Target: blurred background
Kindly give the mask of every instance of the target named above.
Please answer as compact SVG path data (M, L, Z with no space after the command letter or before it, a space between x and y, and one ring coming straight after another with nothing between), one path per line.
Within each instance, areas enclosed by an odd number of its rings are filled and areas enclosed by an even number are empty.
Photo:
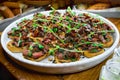
M36 8L41 7L45 10L50 10L51 8L49 7L52 7L56 9L65 9L69 6L74 9L83 10L112 10L110 9L115 10L120 10L120 0L0 0L0 20L6 19L7 18L11 18L15 16L23 13Z

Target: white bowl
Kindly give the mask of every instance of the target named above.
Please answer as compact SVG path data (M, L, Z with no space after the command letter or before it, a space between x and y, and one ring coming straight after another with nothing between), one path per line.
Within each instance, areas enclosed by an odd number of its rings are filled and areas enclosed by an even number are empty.
M12 27L16 27L16 23L19 23L22 19L27 18L31 19L33 15L33 14L26 16L15 21L8 26L3 32L1 38L1 43L3 48L7 53L8 56L20 65L21 65L29 69L34 70L40 72L48 73L57 74L62 74L69 73L78 72L92 67L100 63L105 60L108 56L110 56L117 45L118 45L119 41L119 34L118 30L115 25L108 20L98 15L91 13L90 13L83 11L74 10L75 13L76 11L76 14L83 13L87 13L96 18L99 18L100 19L112 27L115 31L115 33L113 33L114 42L112 46L105 51L104 53L99 55L92 58L89 58L74 62L66 63L56 64L48 62L43 62L47 60L45 60L38 62L31 61L24 58L23 59L22 53L13 53L7 49L6 44L7 46L7 42L11 39L8 38L7 32L11 30ZM50 14L49 13L49 11L43 11L45 12L40 12L46 15ZM59 12L63 13L66 11L64 10L58 10Z

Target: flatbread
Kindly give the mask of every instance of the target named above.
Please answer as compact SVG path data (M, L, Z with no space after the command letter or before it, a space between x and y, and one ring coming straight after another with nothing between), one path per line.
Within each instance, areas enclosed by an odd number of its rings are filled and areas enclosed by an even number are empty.
M87 50L85 50L83 54L84 56L89 58L102 54L104 51L104 49L102 49L98 52L94 53L92 53Z
M68 63L73 61L69 59L67 60L61 59L63 60L58 59L56 55L54 57L55 63ZM76 61L79 61L80 60L80 56L79 59L78 57ZM80 55L81 55L81 54L80 53Z
M109 36L110 41L109 39L109 41L103 44L103 47L107 48L111 46L112 45L114 41L112 36L110 34Z
M19 53L23 51L24 48L25 50L25 47L17 47L13 45L12 44L13 41L9 41L7 44L7 48L12 52L15 53Z
M48 56L50 55L47 53L45 54L39 58L37 59L32 58L32 57L22 55L25 57L23 58L25 58L32 61L40 61L44 59Z

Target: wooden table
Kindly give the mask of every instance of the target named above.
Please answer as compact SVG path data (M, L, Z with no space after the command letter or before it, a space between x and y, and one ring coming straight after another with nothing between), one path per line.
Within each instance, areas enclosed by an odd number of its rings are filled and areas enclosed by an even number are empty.
M5 66L5 67L13 76L19 80L98 80L99 78L101 68L105 63L107 60L104 61L100 64L92 68L81 72L70 74L63 74L55 75L40 73L29 70L24 68L25 67L19 66L19 65L15 63L10 59L9 58L6 54L3 53L5 53L0 44L0 63ZM109 18L109 20L110 20L116 25L120 32L120 19ZM112 56L112 55L108 58L109 60Z

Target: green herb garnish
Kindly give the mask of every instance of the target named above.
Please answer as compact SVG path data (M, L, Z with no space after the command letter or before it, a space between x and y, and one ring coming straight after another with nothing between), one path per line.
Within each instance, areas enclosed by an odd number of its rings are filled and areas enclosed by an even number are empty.
M90 50L91 53L95 53L99 51L95 48L94 48Z
M90 35L89 33L88 38L92 38L92 36L96 33L94 32L90 32Z
M38 45L39 49L43 49L45 47L43 45L39 44Z
M30 50L28 53L29 58L30 57L32 56L32 52Z
M67 29L66 33L70 33L72 29L70 24L68 25L64 25L66 24L59 23L59 25L67 28Z
M55 48L51 48L48 53L51 55L54 55L55 51L59 49L61 47L58 45L56 45Z
M18 27L14 27L10 30L12 30L12 35L14 36L16 31L20 29L21 27L19 25Z
M72 12L72 10L69 6L66 11L72 15L70 16L74 16L75 14L75 12Z
M72 63L73 62L77 60L76 58L71 58Z
M51 55L54 55L55 50L54 49L50 49L48 53Z
M18 29L15 27L11 29L12 31L12 36L16 35L15 34L15 31Z
M58 30L59 29L55 27L51 30L53 30L53 32L57 32Z
M40 19L35 20L37 21L44 22L48 22L50 20L44 19L38 18Z
M76 25L75 28L79 29L81 27L80 24L80 23Z
M18 46L20 46L22 42L22 40L18 40Z
M78 14L78 16L83 17L83 14Z
M39 13L38 14L39 17L43 16L43 14Z
M60 21L63 20L62 16L60 16L59 19Z
M55 8L51 7L52 11L51 10L50 14L53 15L55 11Z
M31 44L29 47L29 50L33 50L33 46Z
M92 43L94 42L92 42L87 41L83 44L88 44L88 45Z
M18 29L15 27L11 29L13 30L11 31L16 31Z
M34 23L31 25L35 28L37 28L39 25L40 24Z
M72 31L68 29L66 32L66 33L70 33Z
M92 43L91 45L94 47L103 47L103 44L99 43Z
M35 44L37 44L39 48L39 49L43 49L45 47L43 45L38 42L35 42Z
M103 31L99 31L97 32L103 34L101 35L106 35L108 33L113 33L115 31L113 30L101 30Z
M22 34L20 32L19 35L18 46L20 46L22 42L21 38L22 36Z
M86 40L81 40L82 43L86 42L84 41Z
M28 19L25 18L20 21L23 22Z
M48 30L48 28L44 27L43 26L44 32L47 32Z

